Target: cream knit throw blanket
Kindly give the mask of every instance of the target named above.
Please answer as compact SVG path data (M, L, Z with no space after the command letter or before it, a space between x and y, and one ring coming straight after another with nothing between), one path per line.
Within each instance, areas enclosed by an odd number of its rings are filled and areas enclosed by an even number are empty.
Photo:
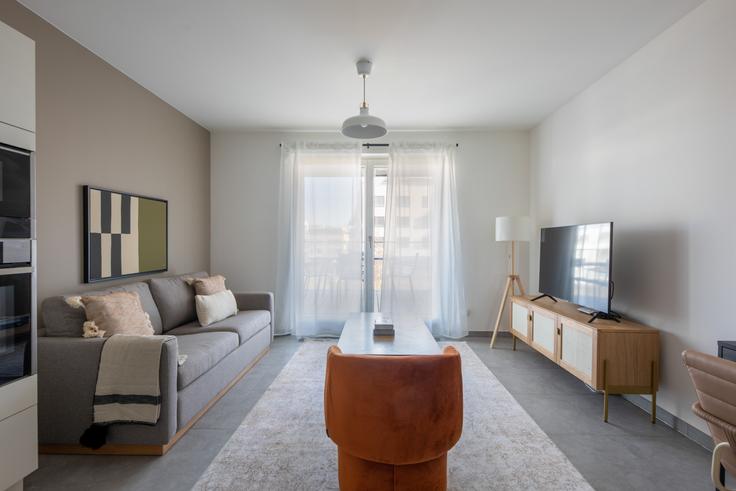
M103 346L99 368L94 400L94 424L131 423L156 424L160 414L161 398L159 378L161 352L163 343L175 337L171 336L146 336L117 334L110 337Z

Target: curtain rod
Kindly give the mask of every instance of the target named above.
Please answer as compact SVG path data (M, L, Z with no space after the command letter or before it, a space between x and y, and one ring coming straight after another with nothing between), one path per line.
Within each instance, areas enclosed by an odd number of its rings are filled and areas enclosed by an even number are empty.
M367 148L374 147L387 147L391 144L387 143L363 143L362 146ZM459 148L459 143L456 143L455 146ZM283 147L281 143L279 143L279 147Z

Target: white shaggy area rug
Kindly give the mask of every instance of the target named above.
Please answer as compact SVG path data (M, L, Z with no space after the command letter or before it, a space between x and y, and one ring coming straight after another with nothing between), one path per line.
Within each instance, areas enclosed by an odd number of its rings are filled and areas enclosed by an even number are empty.
M336 341L305 341L219 453L195 486L195 490L338 490L336 445L325 434L323 411L323 394L326 351ZM461 354L464 392L464 420L462 437L448 455L448 488L454 490L588 490L592 488L564 455L488 369L466 343L452 342Z

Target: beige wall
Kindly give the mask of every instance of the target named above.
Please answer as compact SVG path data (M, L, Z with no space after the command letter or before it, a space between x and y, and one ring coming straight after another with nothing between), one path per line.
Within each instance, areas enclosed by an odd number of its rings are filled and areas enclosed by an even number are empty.
M206 269L209 265L209 132L192 121L28 10L11 0L0 0L0 20L36 41L37 106L37 191L39 299L63 292L92 287L82 285L83 263L81 185L88 184L169 199L169 273ZM112 285L117 282L105 282L94 287Z

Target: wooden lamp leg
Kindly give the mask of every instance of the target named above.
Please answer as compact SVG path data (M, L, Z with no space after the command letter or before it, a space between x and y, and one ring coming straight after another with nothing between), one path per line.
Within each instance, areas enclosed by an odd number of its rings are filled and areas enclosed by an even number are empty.
M491 341L490 346L492 349L494 347L504 309L509 297L516 295L516 286L518 286L520 294L523 296L526 294L520 277L516 273L516 252L515 241L511 241L511 274L507 278L503 296L495 324ZM514 350L516 339L514 336Z
M500 306L495 324L491 341L490 346L493 349L495 342L498 332L504 308L508 299L510 291L513 289L513 277L508 275L506 282L504 292Z
M518 287L521 296L525 296L526 294L521 279L518 275L515 275L514 278L515 282Z

